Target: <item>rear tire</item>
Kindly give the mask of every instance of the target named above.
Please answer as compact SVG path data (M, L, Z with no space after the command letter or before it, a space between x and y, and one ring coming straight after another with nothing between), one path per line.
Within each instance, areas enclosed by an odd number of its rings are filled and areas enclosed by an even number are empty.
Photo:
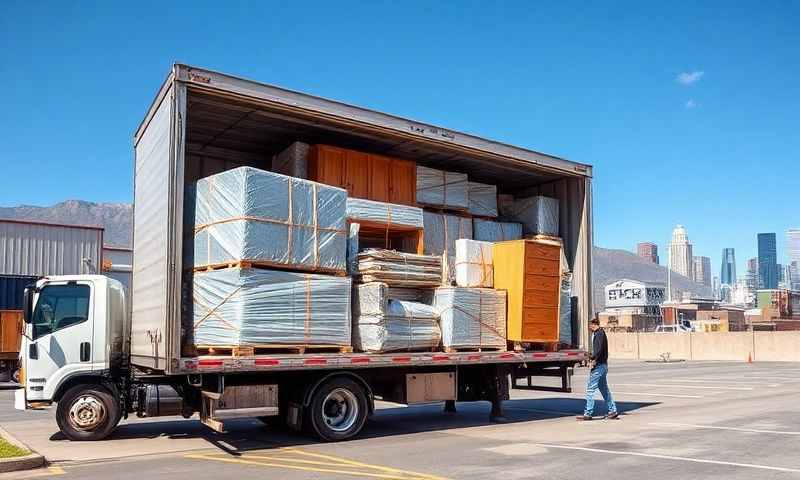
M307 410L307 419L311 431L323 441L342 441L354 437L362 429L368 415L368 400L363 388L350 378L332 378L318 387L314 393L310 404Z
M56 415L57 423L61 432L68 438L75 441L91 441L104 439L113 432L120 420L122 413L117 400L107 387L95 384L93 385L79 385L71 388L66 392L58 403Z

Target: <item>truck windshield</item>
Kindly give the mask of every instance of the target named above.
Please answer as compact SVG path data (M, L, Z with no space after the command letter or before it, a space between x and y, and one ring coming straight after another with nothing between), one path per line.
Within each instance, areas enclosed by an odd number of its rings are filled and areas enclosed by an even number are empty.
M40 293L33 316L33 338L35 339L73 325L86 321L88 317L90 294L90 287L86 285L49 285L44 287Z

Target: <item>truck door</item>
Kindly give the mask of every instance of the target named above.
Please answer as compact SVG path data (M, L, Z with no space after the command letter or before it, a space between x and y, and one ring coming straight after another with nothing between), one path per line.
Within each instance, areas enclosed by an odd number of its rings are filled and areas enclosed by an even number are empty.
M60 382L72 373L90 371L94 369L93 362L95 348L101 348L92 344L94 324L92 283L87 281L49 282L40 290L33 312L30 325L26 326L29 337L24 355L26 372L26 396L29 401L50 400Z

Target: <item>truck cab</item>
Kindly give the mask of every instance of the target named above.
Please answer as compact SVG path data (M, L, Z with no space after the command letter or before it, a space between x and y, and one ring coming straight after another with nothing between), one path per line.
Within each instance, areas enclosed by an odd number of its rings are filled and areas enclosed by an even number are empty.
M44 277L25 290L23 338L20 351L21 381L22 388L16 391L15 407L19 409L44 407L70 396L70 418L78 428L120 409L115 405L103 405L105 399L100 398L114 388L113 383L105 380L127 368L127 331L129 327L128 298L124 287L120 282L101 275ZM94 386L95 395L90 394L92 389L85 386Z

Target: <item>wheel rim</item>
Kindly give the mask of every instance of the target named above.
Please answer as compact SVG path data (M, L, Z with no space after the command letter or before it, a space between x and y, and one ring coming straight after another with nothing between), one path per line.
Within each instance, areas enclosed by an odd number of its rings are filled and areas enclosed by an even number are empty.
M104 422L107 414L106 409L102 401L93 395L81 395L73 401L69 413L69 420L71 425L76 429L82 431L90 431L95 429Z
M327 427L333 431L338 432L344 432L350 429L355 423L359 414L359 407L356 395L349 390L342 388L338 388L333 390L327 395L322 403L322 418Z

